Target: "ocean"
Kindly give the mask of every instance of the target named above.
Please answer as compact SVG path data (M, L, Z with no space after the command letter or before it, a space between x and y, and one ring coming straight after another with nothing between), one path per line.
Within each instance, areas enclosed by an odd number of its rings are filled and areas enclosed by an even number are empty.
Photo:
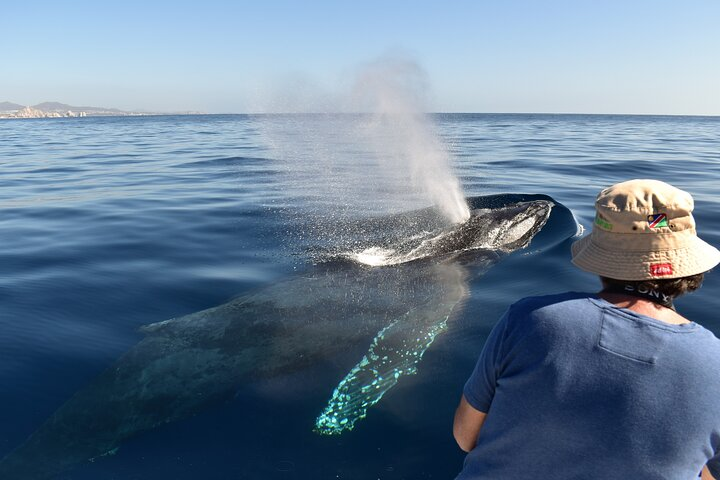
M452 419L463 385L492 326L508 305L523 296L600 289L598 280L570 264L570 244L592 225L594 198L601 188L630 178L656 178L693 193L700 237L720 246L720 117L591 115L437 114L426 120L423 131L369 132L364 115L216 115L7 120L0 123L0 388L0 459L20 446L72 397L84 407L52 421L64 424L64 436L44 440L38 434L35 454L24 460L28 472L43 472L57 458L68 459L61 472L20 474L12 478L103 479L411 479L454 478L465 457L452 439ZM445 281L435 283L433 258L391 266L387 249L402 239L429 234L424 215L454 183L474 206L500 206L519 199L553 201L552 215L529 245L504 254L483 250L472 258L442 265ZM351 428L327 436L315 424L343 377L381 348L398 374L365 409ZM720 335L720 274L710 273L702 289L676 302L679 312ZM239 314L221 328L205 320L228 314L228 308L143 330L143 326L228 304ZM114 446L85 461L72 461L72 450L92 451L94 445ZM433 314L436 321L397 331L409 321ZM419 176L440 189L410 185ZM109 395L110 383L132 398ZM447 171L435 170L445 159L450 162ZM414 231L393 232L401 223ZM232 349L234 356L210 359Z

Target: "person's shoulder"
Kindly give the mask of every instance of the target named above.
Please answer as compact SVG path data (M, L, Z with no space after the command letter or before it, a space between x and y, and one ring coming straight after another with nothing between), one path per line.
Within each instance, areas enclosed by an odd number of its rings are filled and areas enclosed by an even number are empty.
M592 300L596 294L581 292L565 292L563 293L541 296L526 297L516 302L508 308L507 319L508 325L512 325L511 329L532 330L539 328L567 328L581 319L585 320L596 316L598 308Z
M584 292L564 292L562 293L540 296L536 296L526 297L514 303L510 308L510 313L527 313L543 309L555 309L580 308L580 306L591 306L587 299L595 297L595 294Z
M695 378L699 378L704 385L712 386L712 391L717 393L720 392L720 377L717 373L720 369L720 340L715 333L699 324L693 323L694 328L687 329L690 335L678 335L680 343L675 345L676 357L685 359L681 362L685 365L693 365L692 371Z
M564 293L541 296L526 297L514 303L508 310L505 318L507 335L516 337L535 336L567 336L569 331L573 335L577 335L579 330L586 330L589 326L592 318L596 318L599 313L598 307L593 302L594 294L579 292L566 292Z
M697 333L697 337L701 339L712 352L717 360L720 361L720 339L717 334L709 329L698 323L695 323L696 328L695 331Z

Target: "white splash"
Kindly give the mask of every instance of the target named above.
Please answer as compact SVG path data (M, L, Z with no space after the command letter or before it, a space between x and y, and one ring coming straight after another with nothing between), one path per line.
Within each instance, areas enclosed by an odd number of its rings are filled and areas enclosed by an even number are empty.
M354 253L348 256L356 262L370 266L383 266L398 263L395 259L396 249L387 249L380 247L371 247L356 253Z

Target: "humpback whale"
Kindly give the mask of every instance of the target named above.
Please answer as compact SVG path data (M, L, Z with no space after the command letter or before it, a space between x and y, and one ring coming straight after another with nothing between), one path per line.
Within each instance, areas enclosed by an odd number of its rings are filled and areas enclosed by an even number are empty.
M429 231L381 247L363 246L359 253L377 248L382 250L378 267L356 262L358 253L341 255L304 273L210 309L141 327L145 337L104 372L68 400L21 445L0 461L0 479L50 479L81 463L114 452L123 441L142 432L191 416L214 402L230 399L249 379L271 377L307 369L357 345L370 347L335 387L327 385L330 398L325 406L319 405L314 430L321 434L339 434L352 428L403 376L415 373L423 354L468 295L468 280L488 269L507 253L527 247L548 220L555 205L548 196L521 196L471 198L472 215L465 223L449 227L436 224L428 217Z

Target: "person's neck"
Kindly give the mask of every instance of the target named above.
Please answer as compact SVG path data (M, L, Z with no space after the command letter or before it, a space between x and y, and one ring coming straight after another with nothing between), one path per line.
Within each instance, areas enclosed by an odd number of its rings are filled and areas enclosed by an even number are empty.
M624 308L669 324L684 324L691 322L673 310L658 303L638 297L619 293L602 291L598 293L598 297L620 308Z

